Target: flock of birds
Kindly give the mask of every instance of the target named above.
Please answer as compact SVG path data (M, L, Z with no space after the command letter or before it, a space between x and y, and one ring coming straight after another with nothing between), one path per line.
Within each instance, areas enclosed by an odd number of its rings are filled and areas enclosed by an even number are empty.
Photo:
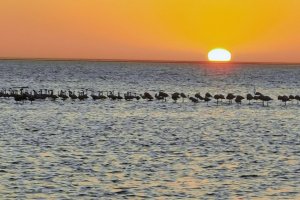
M270 97L259 92L254 92L254 94L247 94L245 97L241 95L236 95L232 93L228 93L227 95L219 94L212 95L208 92L202 96L199 92L191 96L184 93L174 92L176 93L169 94L163 91L160 91L153 96L153 95L148 92L141 94L126 92L122 96L120 92L115 93L114 91L101 91L95 92L87 89L78 91L77 92L69 90L60 90L55 95L54 90L45 89L35 90L31 90L27 87L21 87L17 88L4 89L0 90L0 98L9 99L13 98L17 102L21 102L30 101L31 103L36 100L44 100L48 99L54 101L61 99L63 102L69 99L73 101L78 100L82 101L86 100L90 98L94 100L102 100L109 99L114 101L117 100L124 100L128 101L137 100L143 99L149 101L157 100L162 101L167 101L167 99L172 99L172 101L176 103L180 98L183 102L187 99L194 103L205 102L208 104L210 102L214 99L218 106L220 102L227 101L229 105L235 102L241 105L243 100L247 100L249 105L252 101L261 102L263 106L268 106L270 102L274 100ZM297 101L298 105L300 101L300 95L283 95L276 98L280 101L286 106L288 101L289 102Z

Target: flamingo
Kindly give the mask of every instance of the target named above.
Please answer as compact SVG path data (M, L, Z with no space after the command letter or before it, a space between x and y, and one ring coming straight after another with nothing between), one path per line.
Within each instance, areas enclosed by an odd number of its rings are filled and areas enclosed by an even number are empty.
M235 99L235 101L237 104L241 104L243 99L244 99L244 97L240 95L237 95Z
M116 100L120 100L119 101L123 99L123 98L120 93L119 91L118 94L116 98L118 99Z
M289 95L289 98L292 102L293 104L293 100L295 99L295 96L293 95Z
M232 104L232 101L236 96L231 93L229 93L226 97L227 100L229 100L229 104Z
M205 95L205 97L210 98L213 96L211 94L207 92Z
M159 100L164 100L165 98L164 97L159 95L159 94L156 93L155 96L156 99Z
M219 100L220 98L222 103L222 100L226 99L225 98L225 96L223 94L219 94Z
M279 94L278 99L279 100L285 103L285 107L287 105L287 101L289 101L290 100L288 96L285 95L281 96Z
M217 95L214 95L214 99L218 100L217 101L217 106L219 102L219 99L221 99L221 96L219 94L215 94Z
M99 95L100 97L100 93L99 91L97 96L96 94L95 96L94 91L92 91L90 96L91 96L93 100L97 100L100 99Z
M107 97L112 100L116 100L118 98L116 97L118 96L114 95L114 91L110 91L108 92L107 90Z
M48 94L49 92L48 97L51 98L54 102L58 97L56 94L55 96L53 90L48 90Z
M249 102L249 106L250 105L250 101L254 99L255 98L251 95L253 94L247 94L246 98Z
M207 96L205 96L204 100L207 104L207 106L210 100L211 102L211 99Z
M182 99L182 102L184 102L184 99L188 97L183 93L180 94L180 95Z
M258 96L263 96L263 94L259 92L255 92L255 95Z
M32 91L29 96L27 98L30 102L31 100L31 105L34 100L35 102L35 98L33 94L32 95Z
M174 101L176 103L179 98L180 98L180 94L177 92L176 92L172 94L171 97Z
M201 93L196 93L195 96L196 98L202 101L205 99L199 94Z
M270 97L268 96L261 96L261 100L263 101L263 105L264 107L264 102L267 102L267 107L269 102L270 101L274 100Z
M155 97L159 100L165 100L166 102L166 98L170 96L166 93L162 91L159 91L158 96L156 93Z
M72 100L76 100L78 97L71 91L69 91L69 96Z
M58 97L59 97L64 101L69 98L66 94L66 91L62 91L62 89L58 95Z
M296 95L295 98L297 100L297 104L299 104L300 98L300 96L298 95Z
M124 98L126 101L130 101L134 99L135 97L130 93L132 92L126 92L128 93L124 94Z
M198 99L194 97L190 97L189 99L194 103L199 103L199 100Z
M99 98L102 100L107 99L107 95L106 97L103 93L103 91L99 91Z
M146 92L145 91L144 95L142 95L143 100L144 99L147 99L149 101L153 101L154 98L153 97L150 93Z
M141 97L139 96L135 93L134 92L134 97L136 100L140 100Z

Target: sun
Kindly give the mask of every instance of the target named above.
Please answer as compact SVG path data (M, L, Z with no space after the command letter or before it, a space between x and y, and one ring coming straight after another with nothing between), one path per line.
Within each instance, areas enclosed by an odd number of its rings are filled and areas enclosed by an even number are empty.
M209 61L213 61L226 62L231 60L231 54L228 50L220 48L219 48L211 50L208 54L208 57Z

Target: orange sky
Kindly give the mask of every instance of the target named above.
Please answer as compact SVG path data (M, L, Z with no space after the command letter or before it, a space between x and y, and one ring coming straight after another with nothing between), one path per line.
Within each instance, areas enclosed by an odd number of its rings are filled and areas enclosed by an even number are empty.
M213 48L220 47L226 48L232 52L234 61L267 61L300 62L300 0L0 0L0 57L66 58L124 59L186 60L206 60L208 51Z

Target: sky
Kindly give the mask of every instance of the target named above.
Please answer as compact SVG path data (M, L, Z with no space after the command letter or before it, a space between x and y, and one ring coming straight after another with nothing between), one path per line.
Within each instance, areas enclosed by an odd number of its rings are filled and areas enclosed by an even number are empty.
M0 58L55 58L96 59L173 60L180 60L203 61L207 60L207 53L212 49L221 47L230 50L233 61L266 62L300 62L300 0L0 0Z

